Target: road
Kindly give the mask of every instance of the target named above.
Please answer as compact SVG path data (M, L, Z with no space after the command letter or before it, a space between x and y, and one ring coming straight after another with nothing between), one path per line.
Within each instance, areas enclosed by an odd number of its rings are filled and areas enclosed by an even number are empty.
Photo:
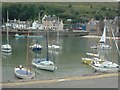
M100 75L84 76L74 77L62 78L58 79L44 80L37 80L20 82L10 83L5 83L1 84L3 85L3 88L118 88L118 74L114 73L112 74L106 74Z

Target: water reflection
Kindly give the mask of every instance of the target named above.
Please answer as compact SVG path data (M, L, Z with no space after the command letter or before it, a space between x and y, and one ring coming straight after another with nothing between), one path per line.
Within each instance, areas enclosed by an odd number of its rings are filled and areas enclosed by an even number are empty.
M6 59L11 57L12 53L12 52L7 53L3 52L1 52L2 56L2 57Z

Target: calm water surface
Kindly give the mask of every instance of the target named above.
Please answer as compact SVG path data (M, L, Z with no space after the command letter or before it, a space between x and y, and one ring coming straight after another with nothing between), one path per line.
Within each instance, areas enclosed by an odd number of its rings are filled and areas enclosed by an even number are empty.
M34 52L29 49L29 47L36 39L31 38L27 39L26 38L16 39L14 37L10 37L10 43L13 49L13 53L12 51L11 55L6 55L2 54L2 81L4 82L11 81L15 81L20 80L16 78L14 72L14 67L19 66L17 65L22 65L27 67L36 73L36 75L35 79L48 79L65 77L69 77L85 75L94 74L94 69L91 68L91 66L85 65L81 62L81 58L84 57L86 57L86 53L88 52L92 52L97 53L98 51L99 50L91 49L90 48L90 47L98 42L98 39L94 38L76 37L72 37L72 36L70 37L60 37L60 43L63 49L60 51L49 51L49 55L52 62L53 61L57 67L57 69L53 72L46 71L38 69L32 66L31 63L32 59L37 58L42 58L46 57L46 41L45 37L39 39L39 41L43 47L42 51L40 52ZM99 51L101 58L104 58L110 61L113 61L117 63L118 60L117 51L115 47L114 43L112 43L112 49L110 50ZM56 39L56 37L50 36L49 41L50 42ZM6 41L6 36L3 36L2 44L3 42L3 45ZM28 53L27 55L27 51L28 49ZM27 58L28 55L28 60ZM28 44L28 48L27 46Z

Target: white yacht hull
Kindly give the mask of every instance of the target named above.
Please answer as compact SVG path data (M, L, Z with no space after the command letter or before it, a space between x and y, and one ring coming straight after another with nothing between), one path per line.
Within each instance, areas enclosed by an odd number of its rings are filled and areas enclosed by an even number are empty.
M101 72L109 72L107 73L114 72L118 72L119 70L119 68L111 68L99 67L92 65L91 65L96 71Z
M97 45L90 47L93 49L103 49L103 50L107 49L111 49L112 48L108 45Z
M97 71L102 72L118 72L119 70L119 65L115 63L113 63L110 61L105 61L102 63L101 63L94 61L95 62L90 65Z
M99 57L99 54L89 53L85 53L88 55L92 56Z
M50 64L46 64L42 63L42 60L40 63L36 63L33 61L32 60L32 65L40 69L51 71L54 71L56 67L54 65ZM44 61L43 60L43 62L44 62Z
M97 48L102 49L110 49L112 48L108 45L101 45Z
M57 45L50 45L52 46L49 45L48 47L49 49L60 50L62 49L62 47Z
M1 47L1 51L7 53L13 52L12 51L12 47L8 44L3 45Z

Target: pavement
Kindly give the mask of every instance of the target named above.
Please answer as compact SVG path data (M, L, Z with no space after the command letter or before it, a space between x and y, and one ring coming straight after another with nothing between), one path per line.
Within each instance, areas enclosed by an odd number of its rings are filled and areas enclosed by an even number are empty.
M2 88L118 88L118 73L112 73L108 74L103 74L97 75L85 76L71 77L61 78L53 79L45 80L41 80L25 81L12 82L6 83L2 83Z
M91 38L101 38L101 36L93 35L84 35L86 36L82 36L80 37ZM110 37L106 36L106 39L120 39L120 37Z

